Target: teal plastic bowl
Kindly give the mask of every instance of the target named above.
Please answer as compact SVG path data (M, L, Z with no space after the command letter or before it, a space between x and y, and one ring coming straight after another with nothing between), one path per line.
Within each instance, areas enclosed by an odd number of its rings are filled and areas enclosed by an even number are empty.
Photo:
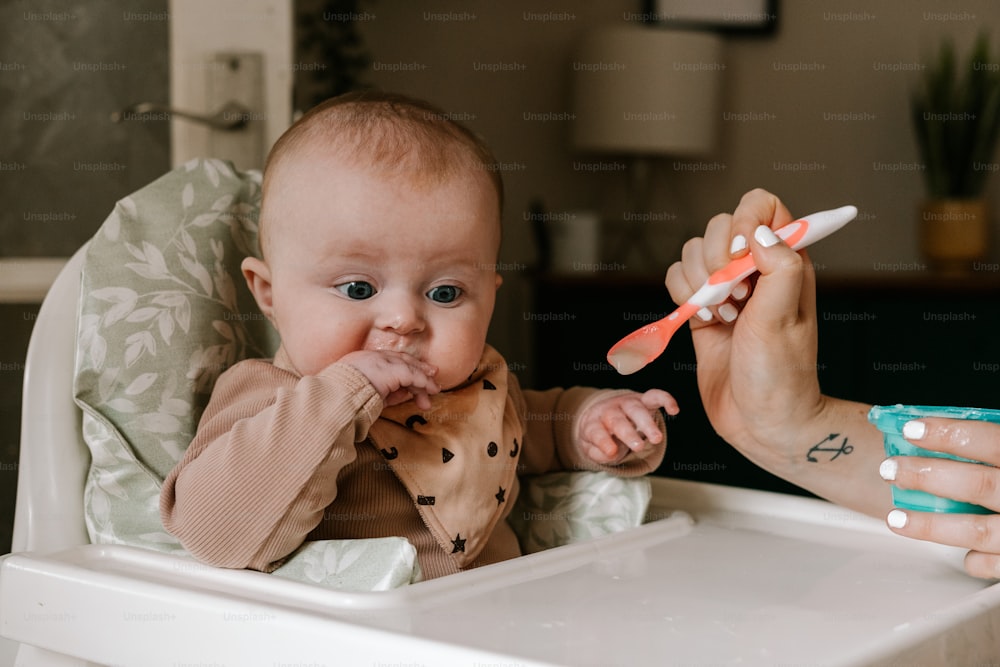
M931 406L896 405L892 406L875 406L869 411L868 418L883 434L886 456L913 456L943 458L980 464L980 462L918 447L906 440L902 435L903 426L909 421L926 417L979 420L1000 423L1000 410L943 406ZM901 489L892 486L892 494L894 505L901 508L932 512L990 514L995 512L984 507L937 496L922 491Z

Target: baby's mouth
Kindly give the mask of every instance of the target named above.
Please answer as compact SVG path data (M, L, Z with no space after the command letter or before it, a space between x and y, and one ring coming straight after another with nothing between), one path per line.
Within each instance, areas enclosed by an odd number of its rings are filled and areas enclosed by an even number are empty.
M420 360L421 356L419 348L415 345L406 343L401 341L396 342L377 343L368 348L377 351L392 351L406 354Z

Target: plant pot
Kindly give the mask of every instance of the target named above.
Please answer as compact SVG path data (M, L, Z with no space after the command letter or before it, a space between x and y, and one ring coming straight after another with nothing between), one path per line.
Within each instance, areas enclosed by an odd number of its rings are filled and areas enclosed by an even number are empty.
M972 270L973 263L985 259L989 245L988 205L985 199L940 199L926 201L921 208L919 235L921 252L932 270L948 272L967 272Z

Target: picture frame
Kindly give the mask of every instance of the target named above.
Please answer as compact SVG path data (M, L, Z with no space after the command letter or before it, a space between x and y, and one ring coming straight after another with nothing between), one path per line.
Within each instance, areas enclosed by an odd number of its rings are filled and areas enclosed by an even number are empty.
M665 27L694 28L746 34L768 34L776 31L778 20L778 0L644 0L643 15L648 18L647 23L659 24Z

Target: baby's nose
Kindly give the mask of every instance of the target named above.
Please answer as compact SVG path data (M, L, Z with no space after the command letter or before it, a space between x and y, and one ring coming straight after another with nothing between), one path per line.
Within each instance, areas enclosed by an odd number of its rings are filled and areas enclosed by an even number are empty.
M423 310L422 305L418 300L408 296L394 296L384 300L382 304L383 308L376 323L378 327L385 330L389 330L401 335L410 334L422 330L424 325Z

